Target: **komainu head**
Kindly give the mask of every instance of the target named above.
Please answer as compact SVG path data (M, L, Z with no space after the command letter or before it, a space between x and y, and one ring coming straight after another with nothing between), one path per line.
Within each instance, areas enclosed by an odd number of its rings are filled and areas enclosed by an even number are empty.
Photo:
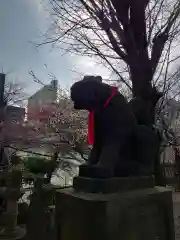
M71 98L74 103L74 108L77 109L85 110L89 110L89 111L102 106L107 98L111 88L109 85L102 82L102 77L100 76L85 76L83 79L73 84L71 88Z

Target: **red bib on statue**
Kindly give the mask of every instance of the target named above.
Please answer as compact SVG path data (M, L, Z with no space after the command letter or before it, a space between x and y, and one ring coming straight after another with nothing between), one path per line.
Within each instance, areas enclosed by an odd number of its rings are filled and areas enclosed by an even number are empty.
M89 110L88 119L88 131L87 142L89 145L93 145L95 140L94 131L94 110L90 111ZM106 107L108 105L110 101L114 96L118 90L118 88L116 87L114 87L110 96L105 103L103 107Z

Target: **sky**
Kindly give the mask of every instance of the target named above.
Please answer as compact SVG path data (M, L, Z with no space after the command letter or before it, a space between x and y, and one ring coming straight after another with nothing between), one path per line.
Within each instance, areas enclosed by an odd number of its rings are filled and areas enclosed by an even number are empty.
M31 95L41 87L40 84L34 83L31 76L29 75L29 71L33 70L36 74L44 83L48 83L50 80L48 75L50 72L54 74L58 80L61 87L66 89L69 88L73 81L77 80L80 75L74 72L79 72L87 74L101 75L107 79L109 75L109 71L103 67L96 64L92 59L88 59L84 57L65 55L62 56L61 50L53 49L50 46L46 45L37 49L34 43L38 43L42 34L46 32L51 23L49 18L48 11L45 10L41 0L0 0L0 71L7 74L7 80L18 82L24 86L27 94Z

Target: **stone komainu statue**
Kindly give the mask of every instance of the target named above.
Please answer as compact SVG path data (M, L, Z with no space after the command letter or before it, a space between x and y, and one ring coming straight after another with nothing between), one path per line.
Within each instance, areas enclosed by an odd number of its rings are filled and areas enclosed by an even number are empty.
M93 147L89 156L88 162L80 167L79 175L84 177L105 178L117 176L119 177L134 176L147 176L153 174L154 163L153 160L157 157L158 151L158 138L153 130L145 126L140 126L137 122L135 117L128 103L123 95L119 93L117 89L107 84L103 83L101 77L87 76L84 79L73 84L71 88L71 98L74 103L74 108L76 109L89 110L89 124L88 128L89 139L93 145Z

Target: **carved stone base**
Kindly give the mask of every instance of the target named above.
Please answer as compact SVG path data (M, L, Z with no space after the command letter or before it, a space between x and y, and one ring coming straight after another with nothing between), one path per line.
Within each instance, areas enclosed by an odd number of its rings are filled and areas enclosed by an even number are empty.
M125 190L143 189L146 188L152 188L155 186L155 182L153 177L138 177L118 178L109 178L99 179L80 177L79 176L74 178L73 184L73 188L77 191L79 191L91 193L103 193L105 194L110 193L114 193Z
M118 165L115 169L110 166L106 167L101 166L98 164L90 165L92 164L83 164L80 166L79 167L79 175L80 177L93 178L98 178L103 179L107 178L120 177L127 177L125 178L131 177L150 176L153 174L153 170L151 166L145 165L143 165L137 162L133 161L123 161L125 162L121 162L121 164L118 168Z
M131 239L138 240L153 240L157 239L162 240L175 240L174 227L172 200L172 193L164 188L158 187L153 188L133 190L124 191L112 194L93 194L74 191L74 189L70 188L62 190L58 190L56 194L56 219L58 236L57 240L97 240L101 239L106 240L118 239L127 240Z

